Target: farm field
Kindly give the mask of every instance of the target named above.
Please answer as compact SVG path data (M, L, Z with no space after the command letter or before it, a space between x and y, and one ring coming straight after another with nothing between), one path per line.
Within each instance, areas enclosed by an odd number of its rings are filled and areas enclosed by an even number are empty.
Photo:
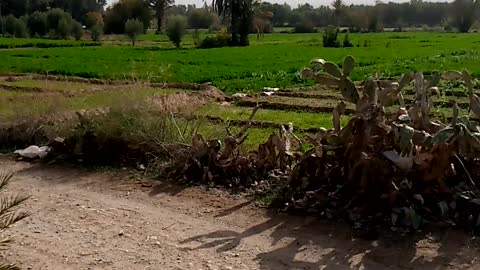
M173 49L165 36L145 35L136 47L131 47L125 37L114 36L108 37L102 46L84 47L30 48L0 49L0 72L42 73L46 74L108 79L203 83L210 82L228 93L257 91L266 86L285 88L309 84L298 76L298 71L314 58L322 58L340 64L345 55L354 55L357 65L352 75L353 80L362 80L377 71L384 77L398 76L407 71L422 71L427 74L432 71L459 70L466 68L475 76L480 75L480 68L477 64L480 57L480 34L426 33L400 33L350 34L350 38L355 47L349 48L324 48L321 44L322 34L266 34L264 38L257 41L255 35L251 35L252 46L242 48L193 49L191 37L187 36L184 48L179 50ZM5 45L19 43L16 39L0 39L0 43Z

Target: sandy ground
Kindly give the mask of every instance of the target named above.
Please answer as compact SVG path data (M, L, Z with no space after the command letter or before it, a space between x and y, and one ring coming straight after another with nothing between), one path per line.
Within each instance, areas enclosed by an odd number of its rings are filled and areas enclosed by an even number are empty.
M478 254L480 247L479 240L462 232L452 231L438 232L434 234L422 234L402 240L387 239L372 241L353 239L348 226L321 223L310 217L295 217L272 213L256 207L246 198L231 195L219 190L206 190L200 187L184 188L166 183L135 177L126 172L104 172L16 162L6 158L0 158L0 166L4 171L12 170L17 172L8 192L30 194L31 198L25 206L32 214L29 218L17 224L3 235L15 239L10 249L1 253L2 258L25 269L191 269L199 270L258 269L266 270L307 269L480 269Z

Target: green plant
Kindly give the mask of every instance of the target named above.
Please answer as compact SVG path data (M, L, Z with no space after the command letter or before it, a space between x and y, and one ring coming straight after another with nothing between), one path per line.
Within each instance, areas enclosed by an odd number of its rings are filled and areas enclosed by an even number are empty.
M322 37L323 43L323 47L332 47L336 48L340 47L340 43L338 39L338 35L339 31L338 28L332 27L327 27L324 32L324 33Z
M101 36L103 33L103 28L99 25L94 25L94 26L90 28L90 32L92 40L95 41L100 41L101 37Z
M45 36L47 32L47 14L43 12L35 11L35 12L29 15L27 23L30 33L31 37L36 35L41 36Z
M84 33L83 28L83 27L79 22L75 21L73 21L72 24L72 33L75 38L77 41L81 39Z
M185 17L180 15L176 15L168 17L167 24L167 35L172 43L176 46L175 47L179 48L183 37L185 33L187 25L187 22Z
M88 29L94 28L93 27L98 25L99 26L102 28L104 27L104 22L102 14L98 12L89 12L86 14L85 25Z
M316 32L314 26L312 22L308 20L304 20L301 22L296 24L293 31L295 33L312 33Z
M22 210L18 210L19 206L23 204L28 198L28 196L17 195L15 196L10 196L4 195L0 200L0 232L3 232L11 226L16 223L24 219L29 216L28 212ZM13 174L5 174L0 176L0 192L5 190L13 176ZM11 239L7 238L0 240L0 249L4 249L8 248L9 243L11 243ZM13 270L18 268L9 264L0 264L0 269L5 270Z
M343 43L342 46L345 47L352 47L354 46L353 43L350 42L349 35L347 32L344 37Z
M57 36L63 39L68 39L72 32L72 21L66 18L62 18L59 22L56 31Z
M132 45L135 46L136 41L139 35L140 35L144 32L143 23L136 19L130 19L126 22L125 27L125 32L126 34L132 42Z

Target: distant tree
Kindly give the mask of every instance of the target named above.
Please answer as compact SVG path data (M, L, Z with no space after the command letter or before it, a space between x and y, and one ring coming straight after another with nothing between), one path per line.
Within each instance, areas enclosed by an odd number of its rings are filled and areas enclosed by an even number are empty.
M149 4L152 9L154 10L155 16L157 23L157 32L160 33L162 28L163 18L164 20L165 11L173 5L174 1L175 0L149 0Z
M335 25L338 27L340 23L340 19L343 14L345 7L343 0L334 0L334 3L333 1L332 6L334 10L333 14L334 14Z
M149 28L152 18L152 12L149 6L149 3L144 0L120 0L111 7L107 9L104 20L105 24L105 29L106 33L110 33L119 34L125 33L125 28L126 22L130 19L136 19L142 22L144 31L145 31Z
M58 36L59 37L63 39L68 39L68 38L72 32L73 26L73 20L70 20L66 18L62 18L59 22L57 27L56 32Z
M83 27L82 24L77 21L73 20L71 26L71 31L74 37L77 41L81 39L84 33Z
M11 14L5 18L5 33L13 37L24 38L28 36L28 30L24 19L19 19L14 16Z
M468 32L475 21L476 20L479 4L478 0L455 0L452 4L452 13L454 26L457 27L458 31L463 32Z
M167 29L167 34L171 42L178 48L180 47L181 41L185 33L187 25L187 21L185 17L180 15L175 15L168 17L166 31Z
M135 46L136 41L139 35L140 35L143 33L144 33L143 23L136 19L130 19L126 22L125 27L125 32L126 34L132 42L132 45Z
M248 46L249 44L248 36L251 26L254 13L254 5L256 4L256 0L213 0L213 9L221 16L230 18L231 45L236 46Z
M35 11L35 12L28 16L27 24L30 31L30 35L33 36L42 36L46 35L48 29L47 22L47 14L43 12Z
M102 27L103 29L104 25L104 22L102 14L98 12L90 12L86 14L85 25L88 29L90 29L94 26L98 25Z
M291 12L291 7L287 4L286 3L281 5L279 4L274 4L273 3L271 12L273 13L272 22L273 26L282 26L286 23L288 22L289 16Z
M202 8L203 9L197 9L189 10L187 14L188 22L189 27L195 29L205 29L209 28L212 23L216 20L216 15L212 13L207 10Z

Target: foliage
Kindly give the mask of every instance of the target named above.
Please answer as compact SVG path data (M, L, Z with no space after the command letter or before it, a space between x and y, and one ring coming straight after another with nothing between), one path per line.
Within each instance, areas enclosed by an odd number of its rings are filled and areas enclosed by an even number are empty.
M353 43L351 43L348 32L344 37L343 43L342 46L345 47L352 47L354 46Z
M248 35L250 30L253 17L254 13L255 0L213 0L213 6L214 10L221 16L228 17L230 18L230 28L229 30L231 33L230 45L235 46L248 46L249 42Z
M175 47L179 48L183 37L185 33L187 25L187 21L185 17L180 15L176 15L168 17L167 22L167 34L170 40L175 46Z
M189 10L187 15L188 23L189 28L198 29L208 29L217 19L215 14L210 12L206 9L200 8L202 9L197 9Z
M217 32L216 36L214 37L208 36L204 38L201 42L199 46L199 48L205 49L214 48L219 48L228 46L230 41L230 37L228 33L224 30Z
M72 21L66 18L62 18L58 23L57 30L56 28L56 33L58 36L59 37L63 39L68 39L69 36L72 32L73 28Z
M85 25L88 29L92 29L93 27L98 25L99 26L103 28L104 26L104 22L102 14L98 12L90 12L86 14Z
M331 27L327 27L329 28L326 28L322 37L323 45L323 47L332 47L336 48L340 47L340 43L338 39L338 34L339 32L338 28Z
M48 27L47 22L47 14L43 12L35 11L35 12L29 15L28 17L28 21L27 25L31 36L46 36Z
M157 23L157 33L160 33L162 29L162 25L164 17L166 10L170 8L173 4L175 0L147 0L147 1L152 9L154 10Z
M141 0L121 0L113 4L113 6L107 9L104 20L105 20L105 32L109 34L111 33L116 34L126 34L125 28L126 24L129 19L136 19L142 23L144 32L149 28L152 18L152 14L151 10L147 1Z
M452 12L453 22L458 31L463 32L468 32L473 24L477 18L477 14L479 11L479 5L477 0L455 0L452 5Z
M144 32L143 25L139 20L135 19L130 19L126 22L125 27L125 32L126 34L132 42L132 45L135 46L135 43L138 37L138 35L142 34Z
M17 209L29 198L26 196L18 195L14 196L4 195L0 199L0 232L4 232L6 230L11 226L16 223L24 219L29 216L28 212ZM0 176L0 192L6 189L10 181L14 174L5 174ZM0 240L0 249L4 249L8 248L9 243L11 243L11 239L7 238ZM16 267L9 264L0 264L0 269L13 270L20 269Z
M96 25L90 28L91 39L94 41L100 41L101 37L103 33L103 29L100 25Z
M307 20L303 20L302 22L295 25L293 32L296 33L312 33L316 32L316 31L312 22Z
M71 27L71 31L74 37L77 41L81 39L84 33L83 28L83 27L79 22L75 21L73 21Z

